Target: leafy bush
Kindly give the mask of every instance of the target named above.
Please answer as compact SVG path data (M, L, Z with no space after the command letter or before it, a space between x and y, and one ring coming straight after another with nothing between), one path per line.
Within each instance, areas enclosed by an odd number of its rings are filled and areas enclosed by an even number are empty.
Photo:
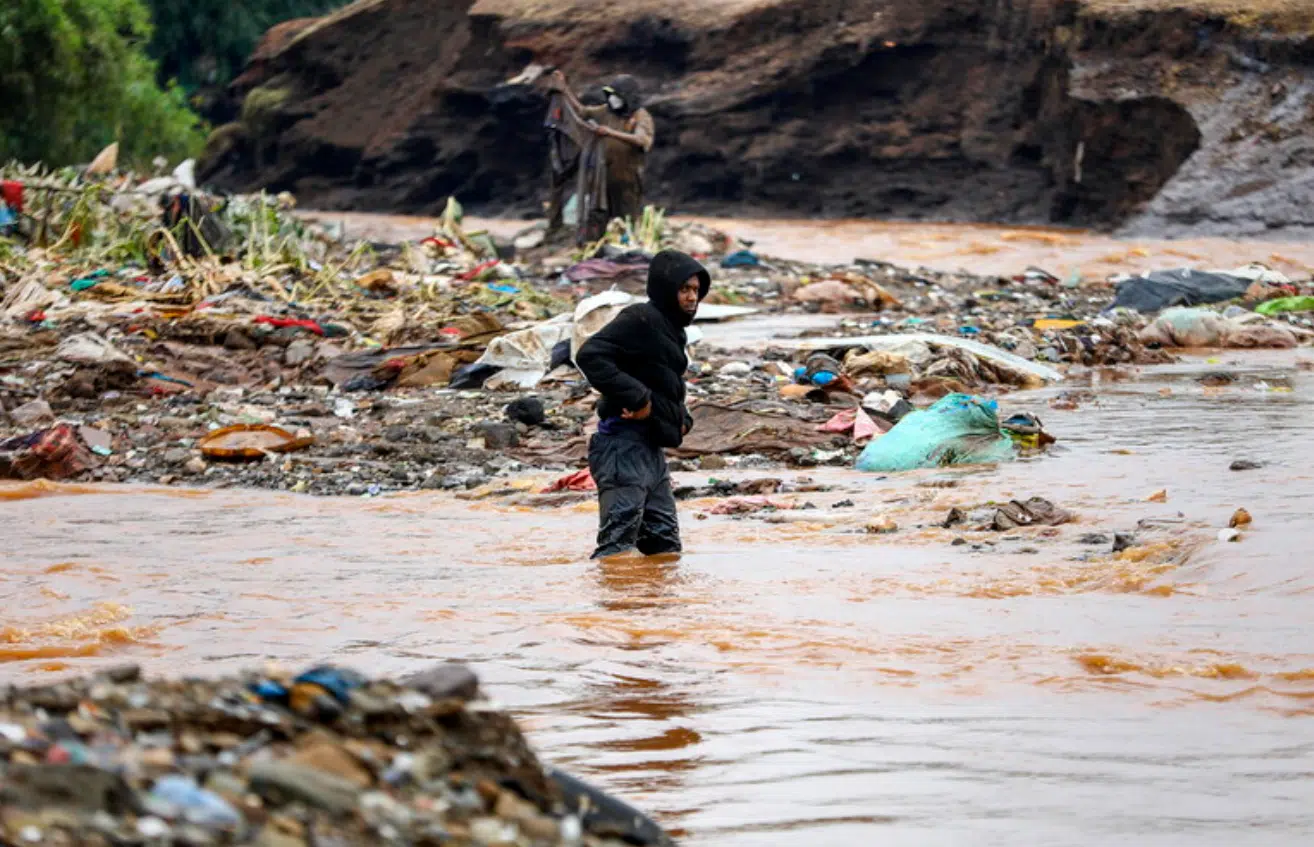
M0 161L16 159L60 165L89 160L105 145L119 140L121 161L144 162L159 154L176 160L197 151L203 138L198 118L188 109L183 92L176 86L160 87L156 81L156 65L144 51L152 32L149 14L141 0L2 0L0 14Z
M188 92L207 86L224 86L239 73L262 35L272 26L292 19L319 16L343 5L345 0L148 0L156 27L149 51L159 62L162 79L176 79Z

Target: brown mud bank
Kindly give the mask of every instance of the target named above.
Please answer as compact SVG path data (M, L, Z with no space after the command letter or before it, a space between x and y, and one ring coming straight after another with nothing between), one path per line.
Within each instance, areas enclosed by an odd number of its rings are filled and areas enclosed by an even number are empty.
M314 208L426 213L436 211L451 194L484 214L524 213L538 207L546 158L540 93L504 82L532 61L559 66L580 86L624 70L641 77L660 130L647 176L652 201L686 212L1079 224L1165 234L1303 233L1312 221L1299 198L1314 177L1314 142L1309 141L1311 44L1306 28L1283 29L1282 15L1235 14L1219 3L1189 4L972 0L961 2L754 0L700 4L637 2L609 5L519 0L361 0L327 19L288 23L270 33L233 89L243 120L217 130L203 163L202 174L227 189L289 189Z

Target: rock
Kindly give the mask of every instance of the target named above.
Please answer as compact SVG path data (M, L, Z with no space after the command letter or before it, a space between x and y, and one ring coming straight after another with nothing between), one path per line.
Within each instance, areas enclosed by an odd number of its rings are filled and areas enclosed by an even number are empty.
M224 347L229 350L252 350L257 349L257 344L239 328L230 328L225 334L222 342Z
M9 415L14 425L29 428L34 428L46 424L55 423L55 416L49 404L43 400L34 400L12 410Z
M752 366L746 362L732 362L723 366L719 371L719 375L723 377L734 378L739 378L746 377L752 373Z
M728 468L728 462L724 457L717 455L709 455L700 458L699 463L700 469L706 471L721 471Z
M543 426L547 421L546 412L543 402L538 397L526 397L515 400L506 406L504 412L508 420L531 427Z
M1235 460L1230 466L1230 471L1239 472L1261 469L1264 465L1262 463L1250 460Z
M519 436L514 424L494 422L483 422L478 425L476 429L482 437L487 450L504 450L519 446Z
M437 665L405 679L403 683L436 699L458 698L464 700L472 700L478 696L479 682L477 675L466 665L452 662Z
M412 819L412 814L408 808L385 793L376 791L365 794L360 798L360 805L362 817L376 827L386 826L399 827L406 827Z
M532 250L542 245L546 238L546 230L536 228L517 237L513 243L517 250Z
M149 770L154 770L162 772L170 770L175 765L175 758L171 749L155 747L142 751L139 760L141 766Z
M1229 528L1242 528L1250 526L1253 522L1252 516L1246 509L1242 508L1237 510L1232 517L1229 524Z
M556 821L543 815L535 805L517 796L512 791L502 790L499 795L494 806L494 812L498 817L515 822L526 834L535 839L554 840L559 837L560 829Z
M354 783L340 777L322 773L305 766L279 761L259 761L251 766L249 779L251 790L267 802L276 806L291 802L302 802L319 809L335 814L346 815L355 809L360 790Z
M868 522L865 528L868 533L873 534L890 534L898 531L898 524L888 517L878 517Z
M519 831L517 826L493 817L481 817L470 820L469 827L470 835L477 843L491 847L516 844L519 839Z
M337 777L362 789L371 787L374 783L373 774L350 753L345 748L330 741L316 742L299 752L288 761L294 764Z
M1135 546L1135 536L1131 533L1115 533L1112 549L1113 554L1120 553Z
M132 359L116 349L102 337L92 333L82 333L69 336L63 339L56 350L56 357L63 361L85 365L105 365L115 363L133 364Z
M315 342L308 339L296 339L289 344L284 353L284 363L289 367L299 367L309 362L314 358L316 350Z
M196 456L188 460L184 466L184 471L188 474L194 476L204 474L207 468L207 464L203 458Z
M123 664L114 666L100 672L100 676L116 684L125 684L139 681L141 677L141 666L136 664Z
M815 391L819 391L814 386L806 385L789 384L780 388L780 395L782 399L793 400L803 400L808 398Z
M112 451L112 435L104 431L93 427L81 426L78 431L81 439L91 451L99 455L109 455Z
M182 465L188 462L192 457L191 451L185 448L170 448L164 452L162 459L166 463L170 465Z
M819 465L819 461L813 451L809 449L801 447L794 447L789 452L789 462L793 465L799 467L815 467Z
M1099 533L1090 533L1084 535L1079 539L1079 543L1086 545L1101 546L1109 544L1110 540L1109 536Z
M92 812L128 808L132 800L132 790L120 775L88 766L67 764L26 765L14 763L12 758L6 774L5 787L6 805L19 808L38 809L50 806Z

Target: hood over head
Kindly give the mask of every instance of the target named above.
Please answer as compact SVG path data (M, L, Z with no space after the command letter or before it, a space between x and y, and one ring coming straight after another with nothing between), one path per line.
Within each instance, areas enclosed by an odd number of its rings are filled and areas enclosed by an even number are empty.
M648 270L647 294L650 301L665 317L677 326L688 327L693 321L692 317L679 308L678 297L679 288L691 277L697 276L699 280L699 302L705 299L710 289L710 274L702 264L687 254L674 250L663 250L654 257Z
M641 108L641 96L639 83L634 77L627 75L621 75L612 80L603 90L607 93L614 93L625 102L620 114L629 115Z

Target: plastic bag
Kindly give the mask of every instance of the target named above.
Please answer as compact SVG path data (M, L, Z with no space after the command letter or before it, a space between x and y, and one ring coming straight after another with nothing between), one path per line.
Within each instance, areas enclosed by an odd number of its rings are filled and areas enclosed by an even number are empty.
M1256 307L1255 312L1268 316L1292 312L1314 311L1314 297L1308 296L1298 296L1294 297L1285 297L1267 301Z
M1154 322L1140 333L1140 340L1147 344L1158 344L1165 347L1198 348L1223 346L1228 329L1228 321L1222 316L1207 309L1174 308L1163 312Z
M889 432L873 441L859 456L857 470L873 472L892 472L959 464L995 463L1014 459L1016 454L1012 441L1000 428L996 403L964 394L949 394L927 410L908 414Z

